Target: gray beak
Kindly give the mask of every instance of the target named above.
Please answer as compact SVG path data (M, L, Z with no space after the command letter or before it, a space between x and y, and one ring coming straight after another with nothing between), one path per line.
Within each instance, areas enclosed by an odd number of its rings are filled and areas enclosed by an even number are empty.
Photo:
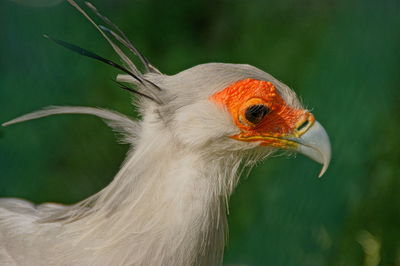
M306 156L323 165L322 169L318 177L320 177L324 174L328 167L331 159L331 146L329 138L325 130L318 121L315 121L311 127L299 138L296 138L295 141L300 144L296 149L296 151Z

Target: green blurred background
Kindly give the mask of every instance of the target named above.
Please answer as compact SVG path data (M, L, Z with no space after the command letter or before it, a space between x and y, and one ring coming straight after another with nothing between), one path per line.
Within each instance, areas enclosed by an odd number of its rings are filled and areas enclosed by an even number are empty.
M250 176L242 181L232 198L230 206L230 239L225 256L225 265L271 265L275 266L342 265L391 266L400 265L400 76L400 1L334 1L292 0L278 1L210 0L192 1L156 0L111 1L101 0L93 3L124 30L142 52L164 73L172 74L197 64L211 62L249 63L267 71L293 88L313 111L330 135L333 150L331 166L323 179L316 179L320 166L301 156L295 158L272 158L257 166ZM86 58L81 57L55 45L42 37L42 33L74 43L110 58L116 58L111 49L91 25L63 0L0 0L1 41L0 46L0 121L4 122L19 115L50 105L82 105L106 107L135 117L128 93L117 88L111 81L117 73L114 69ZM84 199L108 184L118 169L128 147L117 144L112 132L98 119L88 116L66 115L39 120L0 129L0 196L25 198L38 203L48 201L71 203Z

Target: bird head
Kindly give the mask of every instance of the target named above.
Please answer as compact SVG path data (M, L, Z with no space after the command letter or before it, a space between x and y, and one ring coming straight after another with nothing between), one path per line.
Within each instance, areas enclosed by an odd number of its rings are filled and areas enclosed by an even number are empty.
M329 138L325 130L315 119L313 114L302 106L295 93L290 88L267 73L253 66L238 64L211 63L196 66L171 76L148 73L145 78L163 89L158 94L163 104L152 104L149 112L159 114L160 120L168 127L179 142L192 149L206 148L215 152L224 153L235 151L242 151L246 153L253 151L266 154L277 151L287 151L300 153L324 165L319 176L325 172L329 164L331 153ZM126 81L127 76L122 75L117 78L122 81Z
M298 152L324 165L319 175L323 175L329 164L331 156L331 150L329 138L325 130L315 119L313 114L302 106L296 95L290 88L267 73L251 65L216 63L202 64L183 71L175 75L164 75L149 62L111 21L99 13L97 9L90 3L85 4L104 21L118 31L121 35L103 26L98 25L72 0L67 0L75 7L96 27L109 43L127 66L127 68L79 47L62 41L46 37L67 48L82 55L90 57L112 66L126 73L117 76L117 81L136 85L137 91L120 84L121 87L137 94L144 100L140 105L142 111L143 123L152 126L157 125L157 130L167 129L178 144L191 150L201 149L207 153L211 152L224 155L231 152L247 154L253 151L267 155L279 150ZM112 36L139 57L145 68L145 73L141 73L133 63L123 52L108 36Z

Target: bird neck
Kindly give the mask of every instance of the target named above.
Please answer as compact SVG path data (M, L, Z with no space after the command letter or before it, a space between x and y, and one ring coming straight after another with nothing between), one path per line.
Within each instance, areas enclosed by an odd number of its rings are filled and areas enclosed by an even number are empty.
M122 253L118 257L124 257L141 264L144 260L146 265L215 265L221 263L225 241L225 235L227 227L226 216L227 201L237 182L237 170L240 164L240 160L232 157L228 159L216 155L204 156L205 151L185 148L175 141L172 135L165 131L158 131L152 130L153 134L146 133L142 136L136 149L130 153L127 159L111 184L95 196L89 214L76 223L86 228L84 234L90 238L101 233L104 240L110 250L118 250Z

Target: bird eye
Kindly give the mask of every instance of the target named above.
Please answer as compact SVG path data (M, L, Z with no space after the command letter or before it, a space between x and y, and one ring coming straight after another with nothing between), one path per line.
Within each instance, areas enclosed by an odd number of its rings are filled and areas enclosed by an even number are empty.
M253 105L246 109L245 114L246 119L253 124L258 124L264 117L266 115L270 112L270 110L266 105L260 104L256 104L258 105Z

